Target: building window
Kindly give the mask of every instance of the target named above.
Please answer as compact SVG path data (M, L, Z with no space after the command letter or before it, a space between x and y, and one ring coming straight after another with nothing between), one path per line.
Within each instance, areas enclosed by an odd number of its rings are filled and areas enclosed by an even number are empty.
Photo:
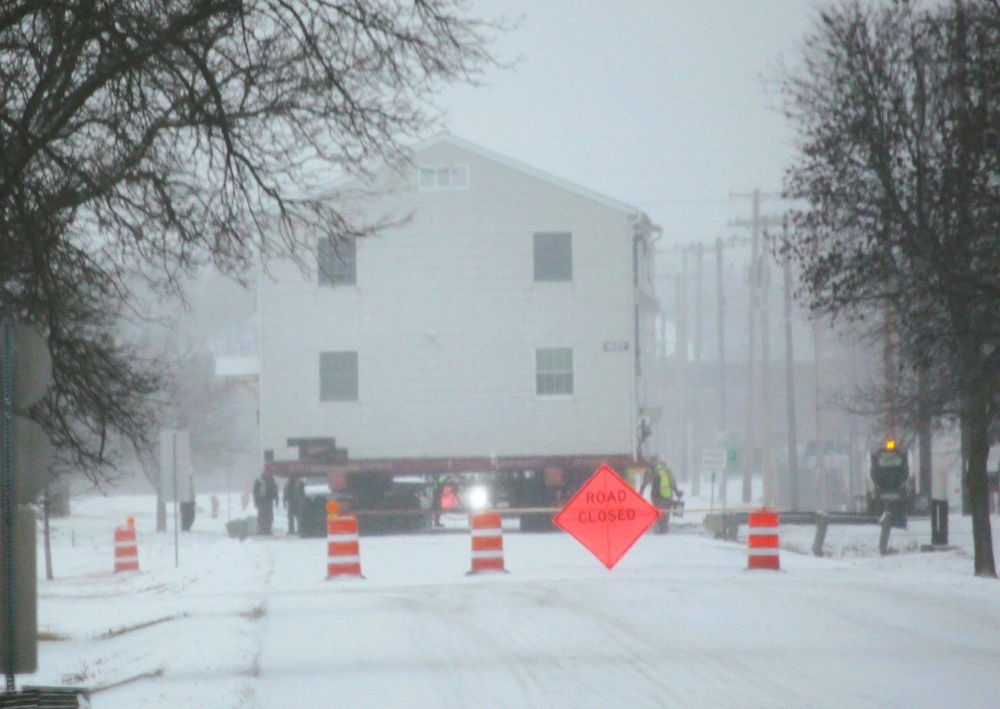
M418 179L418 190L423 191L455 191L469 189L469 169L467 165L429 165L419 167L417 175Z
M320 352L319 359L320 401L358 401L358 353L354 351L342 351L340 352Z
M330 237L320 237L318 244L317 257L318 285L356 285L357 281L356 266L356 238L352 236L334 240Z
M561 347L559 348L542 348L536 349L536 395L543 396L573 395L574 391L573 356L573 348Z
M539 282L572 281L572 238L570 232L539 232L534 234L534 281Z

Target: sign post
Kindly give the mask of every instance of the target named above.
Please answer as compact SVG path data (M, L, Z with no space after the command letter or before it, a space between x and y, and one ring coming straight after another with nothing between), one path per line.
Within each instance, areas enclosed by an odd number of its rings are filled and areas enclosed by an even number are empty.
M714 485L717 475L721 476L722 481L720 489L720 502L725 510L726 504L726 496L725 492L726 480L725 470L726 472L727 451L724 449L709 449L707 448L702 450L702 458L701 465L702 473L710 473L712 482L712 498L710 504L710 508L714 509L714 497L715 487Z
M554 524L570 534L588 549L610 570L624 555L640 536L646 532L659 518L661 512L641 496L618 475L612 468L605 464L600 467L553 519Z
M0 617L0 663L6 678L6 692L15 691L15 674L34 672L37 668L37 601L35 559L34 513L25 507L45 484L51 463L52 446L44 430L29 418L30 408L45 396L52 383L52 362L46 338L34 327L4 319L0 324Z
M189 477L190 469L190 450L189 433L185 430L161 430L160 435L159 455L160 467L160 492L166 501L172 501L174 506L175 567L179 567L179 531L178 508L180 498L179 491L183 475Z

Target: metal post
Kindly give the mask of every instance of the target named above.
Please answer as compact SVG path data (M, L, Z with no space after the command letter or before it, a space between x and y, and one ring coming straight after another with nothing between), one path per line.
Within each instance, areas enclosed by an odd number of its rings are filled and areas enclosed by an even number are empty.
M0 464L0 498L3 533L2 561L4 602L2 608L5 630L3 642L6 651L4 659L6 680L6 692L15 692L15 622L16 614L14 604L15 593L14 574L14 536L15 494L13 462L13 430L14 336L12 324L5 320L0 325L0 335L2 350L2 377L0 381L2 404L3 449Z
M881 528L879 543L879 549L880 555L886 555L890 553L888 548L890 532L894 522L893 517L887 510L882 515L879 521Z
M931 519L932 525L931 541L932 545L948 545L948 500L932 500L930 504Z
M174 431L171 436L172 460L174 503L174 520L175 542L175 568L179 567L179 536L178 513L178 489L177 450L176 445L178 432Z
M829 522L829 515L823 512L816 513L816 531L812 550L815 556L819 557L823 557L823 548Z

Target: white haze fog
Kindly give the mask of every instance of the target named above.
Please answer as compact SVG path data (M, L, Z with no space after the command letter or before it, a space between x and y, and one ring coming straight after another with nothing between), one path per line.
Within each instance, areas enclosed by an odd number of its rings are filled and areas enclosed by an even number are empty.
M471 0L472 15L521 21L491 48L511 69L490 70L479 87L447 86L437 100L447 132L470 145L439 143L429 153L438 172L418 173L398 204L423 208L409 225L338 253L329 273L277 264L242 287L209 270L186 286L187 304L155 303L157 322L138 325L134 336L172 367L165 427L190 429L196 504L192 530L179 532L172 504L159 532L149 468L100 493L75 481L68 514L52 520L53 579L46 579L41 523L38 536L39 672L18 677L18 684L86 687L94 708L302 709L306 707L495 708L733 707L982 708L1000 706L1000 609L995 581L973 577L971 521L962 513L960 436L949 427L934 434L932 487L951 506L949 544L931 546L930 489L918 489L924 506L880 551L880 526L832 524L817 556L814 524L780 523L780 571L747 570L747 521L727 538L718 532L716 513L759 509L864 513L870 453L884 443L882 421L846 407L851 395L882 375L882 344L813 323L797 304L785 323L783 269L765 257L756 311L750 307L751 194L760 191L763 221L782 215L781 184L793 137L765 80L782 57L790 59L823 3L795 0ZM566 502L561 475L573 476L573 440L623 441L628 462L617 471L637 488L645 462L658 455L676 472L688 508L665 535L645 534L610 571L545 516ZM376 497L337 490L346 458L403 459L394 512L421 514L417 531L361 535L362 578L329 579L326 516L327 495L362 509ZM525 462L495 506L536 510L504 517L505 574L470 574L470 518L465 512L445 513L440 527L431 527L432 481L465 472L462 462L551 455L565 467ZM312 536L292 535L279 497L273 535L238 536L256 523L252 485L269 457L280 474L310 472ZM633 244L621 203L648 215L649 283L632 274ZM135 518L140 571L114 573L114 530ZM479 200L475 188L513 181L527 217L510 216L496 195L449 209L452 193ZM483 246L507 228L524 231L519 253ZM606 227L626 248L588 251L587 239ZM730 456L728 480L701 465L706 450ZM469 432L510 449L465 450L463 434ZM588 273L610 274L606 299L583 280ZM455 379L481 399L448 400ZM571 278L560 278L559 247L568 244ZM468 503L472 487L456 477L451 491ZM437 457L458 460L445 471L422 464ZM574 214L570 197L600 195ZM557 273L538 276L542 251ZM792 333L792 362L787 362L786 325ZM525 309L499 312L507 298ZM794 484L787 451L798 456ZM553 451L531 448L549 437Z
M638 206L663 228L666 245L706 240L731 232L725 225L733 218L749 218L749 202L729 202L729 192L780 192L784 166L790 154L791 133L765 86L765 78L780 56L789 56L812 21L814 3L804 0L673 0L579 1L479 0L472 7L486 16L522 17L520 29L501 38L496 47L501 59L519 59L513 70L492 72L482 88L453 87L444 93L441 104L450 113L449 128L457 135L591 189Z
M663 356L676 358L680 321L689 359L718 360L719 296L723 298L726 366L747 367L750 238L751 192L760 189L762 215L781 215L780 180L790 153L790 133L765 80L778 60L792 51L814 16L811 3L795 0L692 2L527 2L520 0L472 2L472 13L516 23L515 30L499 35L492 51L511 68L490 70L478 87L459 85L445 88L437 101L446 129L457 137L565 181L641 209L663 231L655 243L655 285L662 318L656 325ZM213 274L191 289L193 313L180 315L182 336L225 356L256 355L255 285L238 304L233 288ZM686 394L699 409L690 445L667 437L665 424L653 430L654 442L687 473L695 466L700 448L723 439L732 444L742 437L746 412L744 373L731 375L726 433L718 420L719 381L699 382ZM865 381L867 355L853 345L830 366L830 393L819 394L810 363L815 359L814 338L804 312L794 309L793 328L802 412L814 410L816 397L840 398L842 388ZM771 314L770 339L777 382L784 355L780 270L772 267L769 287L759 295ZM713 249L718 238L726 239L721 295ZM815 417L802 415L803 441L815 439ZM668 370L667 398L678 400L676 371ZM776 390L772 415L778 428L784 417ZM694 244L704 244L700 282ZM239 465L243 476L252 475L253 464L245 460ZM828 355L838 352L835 335L827 338ZM243 436L245 450L260 447ZM850 366L851 377L835 374ZM761 348L759 322L756 347Z
M567 534L504 532L504 573L469 575L470 541L461 516L446 516L444 534L362 536L359 548L363 578L326 579L326 540L286 536L279 517L274 538L231 539L224 532L227 510L242 520L239 498L222 496L219 519L211 519L211 495L199 494L195 523L175 550L173 534L155 534L150 496L82 497L74 502L74 515L54 522L55 582L40 581L39 625L43 633L38 674L19 677L24 684L87 686L95 709L206 709L407 708L567 708L755 707L897 709L948 707L994 708L1000 688L996 634L1000 619L995 583L969 574L971 535L967 517L954 522L952 550L921 554L916 550L928 534L926 520L892 535L890 556L877 555L878 527L832 527L823 560L811 557L812 527L781 525L781 571L747 571L747 527L733 543L701 535L700 514L677 522L669 535L644 535L610 573ZM134 515L140 571L113 573L113 531Z
M656 354L660 374L647 453L660 454L699 492L701 450L720 447L755 449L754 471L776 481L769 501L788 506L787 447L789 412L785 392L787 372L793 372L801 508L859 509L864 493L868 451L882 443L883 427L878 417L848 414L847 406L856 392L881 376L881 344L813 323L798 304L791 307L792 366L787 366L782 269L764 257L758 309L751 318L749 272L753 191L760 190L761 241L784 209L779 194L783 170L790 156L790 132L764 79L779 60L790 59L818 10L814 3L792 0L693 2L594 2L501 0L472 4L473 13L518 22L515 30L500 35L492 50L513 68L490 70L480 86L448 86L438 99L446 128L457 137L556 178L641 209L660 230L655 240ZM257 289L253 273L246 291L211 272L187 290L193 312L177 314L179 351L198 351L249 366L258 353ZM229 452L207 454L210 446L195 444L195 466L206 481L234 489L245 489L257 470L262 444L256 430L258 384L251 375L227 378L219 391L226 405L193 417L214 422L214 441L229 435ZM958 438L946 429L934 445L935 486L960 465ZM204 405L189 396L188 413Z

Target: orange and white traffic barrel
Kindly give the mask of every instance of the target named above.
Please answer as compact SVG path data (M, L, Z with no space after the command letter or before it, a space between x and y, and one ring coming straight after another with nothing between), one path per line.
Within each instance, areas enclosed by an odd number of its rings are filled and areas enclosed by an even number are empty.
M334 501L327 504L328 516L327 553L327 578L342 577L353 577L364 578L361 572L358 524L357 519L352 516L338 517L339 505Z
M469 575L484 572L506 572L504 566L501 515L495 512L473 514L471 518L472 566Z
M114 532L114 548L115 572L134 571L139 571L139 563L134 518L129 517L125 526L116 528Z
M748 519L749 526L748 545L748 569L761 569L780 570L778 523L779 519L777 512L765 508L749 514Z

